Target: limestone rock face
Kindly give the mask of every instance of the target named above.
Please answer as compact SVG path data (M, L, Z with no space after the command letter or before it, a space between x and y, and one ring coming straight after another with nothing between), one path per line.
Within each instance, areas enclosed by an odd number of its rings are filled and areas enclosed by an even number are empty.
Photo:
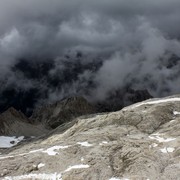
M44 134L42 133L47 133L47 130L44 129L42 125L36 125L30 124L29 120L28 119L23 113L19 112L13 108L11 108L4 112L5 113L0 114L0 136L38 136Z
M32 115L31 119L36 122L40 122L44 124L47 128L53 128L53 129L64 123L71 121L72 119L82 115L91 114L95 112L95 111L94 107L90 104L82 97L71 97L57 102L57 103L45 106L39 109Z
M0 173L1 179L43 179L74 180L119 180L123 179L136 180L178 180L180 176L180 95L159 99L153 99L132 105L125 108L120 111L109 113L87 115L79 117L70 122L60 126L47 135L33 140L30 142L20 144L0 155Z

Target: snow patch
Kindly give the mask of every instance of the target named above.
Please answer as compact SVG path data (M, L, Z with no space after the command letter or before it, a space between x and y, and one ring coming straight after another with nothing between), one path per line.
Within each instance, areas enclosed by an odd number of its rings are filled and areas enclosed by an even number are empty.
M42 163L39 163L37 167L39 168L37 169L44 167L46 165Z
M172 123L176 121L177 120L172 120L168 123Z
M154 143L148 147L153 148L158 146L158 144Z
M166 139L159 136L162 134L156 133L158 134L153 134L149 136L150 139L154 139L160 142L168 142L176 140L176 138L166 138Z
M38 150L33 150L28 153L29 154L38 152L42 152L44 150L42 149L36 149Z
M108 180L130 180L127 178L120 178L122 179L115 177L113 177Z
M175 149L176 148L167 147L169 148L166 147L162 149L160 149L162 153L172 153Z
M25 136L18 137L12 136L14 137L4 136L0 136L0 148L10 148L16 145L25 138L23 137Z
M84 160L83 156L81 159L81 162L85 161Z
M87 141L83 142L78 142L76 143L82 146L89 147L93 146L93 145L89 143Z
M68 169L67 169L63 172L68 172L74 169L78 169L89 168L91 166L87 165L80 164L80 165L69 166Z
M61 174L55 173L53 174L32 174L17 176L13 176L5 177L4 180L19 180L28 179L32 179L47 180L62 180L62 178Z
M10 158L16 157L14 156L6 156L4 157L0 157L0 160Z
M173 113L176 117L176 115L180 115L180 112L176 111L173 111Z
M180 102L180 98L167 98L169 99L165 99L153 100L148 102L144 102L140 103L130 106L130 108L135 108L139 107L143 105L150 105L162 103L169 102ZM122 110L127 110L129 107L125 108Z
M101 145L101 146L105 144L109 144L108 143L107 141L103 141L100 143L98 144Z
M32 150L32 151L25 153L12 155L10 156L2 156L4 157L0 156L0 160L3 159L11 158L16 157L23 156L35 153L41 152L42 153L46 153L51 156L53 156L60 153L56 152L55 151L55 150L64 149L68 148L70 146L55 146L51 147L45 150L43 149Z
M47 150L41 152L45 153L49 154L47 155L53 156L60 153L56 152L55 151L55 150L64 149L68 148L70 146L54 146L52 147L47 149Z
M42 152L44 150L42 149L36 149L38 150L33 150L27 153L16 154L14 155L8 156L0 157L0 159L5 159L15 157L28 155L34 153L38 152Z

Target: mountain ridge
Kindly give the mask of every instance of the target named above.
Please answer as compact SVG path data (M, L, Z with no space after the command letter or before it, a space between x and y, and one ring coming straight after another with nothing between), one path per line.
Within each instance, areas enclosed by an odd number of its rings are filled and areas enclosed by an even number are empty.
M1 179L35 179L80 180L88 179L99 180L125 179L132 180L142 180L146 179L159 180L178 180L180 171L179 167L180 159L179 153L180 153L179 145L180 135L179 131L180 125L180 94L168 97L148 100L128 106L119 111L106 113L99 113L80 116L64 124L59 126L47 134L28 142L19 143L19 145L12 147L10 151L4 152L0 156L0 160L2 164L0 168L1 175Z

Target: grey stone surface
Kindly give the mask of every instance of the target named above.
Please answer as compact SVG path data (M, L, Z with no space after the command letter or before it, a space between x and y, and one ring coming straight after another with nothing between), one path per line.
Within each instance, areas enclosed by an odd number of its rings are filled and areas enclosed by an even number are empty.
M46 179L79 180L110 180L114 179L147 180L178 180L180 176L180 95L159 99L153 99L132 105L125 108L120 111L109 113L87 115L79 117L68 123L60 126L48 134L40 137L28 142L24 142L0 154L0 175L1 179Z

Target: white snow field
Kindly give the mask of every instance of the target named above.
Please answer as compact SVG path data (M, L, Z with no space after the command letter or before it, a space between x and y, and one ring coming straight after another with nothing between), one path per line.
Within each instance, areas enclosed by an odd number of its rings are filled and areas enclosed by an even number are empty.
M25 136L18 137L12 136L14 137L4 136L0 136L0 148L10 148L16 145L25 138L23 137Z

